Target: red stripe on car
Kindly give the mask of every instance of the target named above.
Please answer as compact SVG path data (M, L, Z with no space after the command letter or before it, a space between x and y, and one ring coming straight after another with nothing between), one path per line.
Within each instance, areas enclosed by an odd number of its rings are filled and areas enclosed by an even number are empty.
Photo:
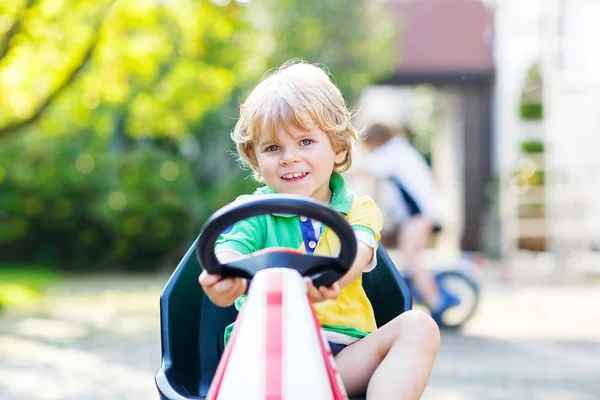
M265 400L281 400L284 398L283 391L283 370L284 366L283 359L283 286L283 273L279 271L270 274L267 286L266 325L266 333L265 337L266 341L265 386Z
M322 333L322 329L315 312L307 297L308 304L311 310L316 331L318 333L322 356L324 361L332 392L333 398L335 400L347 400L348 398L339 375L332 361L334 358L325 343L325 340Z

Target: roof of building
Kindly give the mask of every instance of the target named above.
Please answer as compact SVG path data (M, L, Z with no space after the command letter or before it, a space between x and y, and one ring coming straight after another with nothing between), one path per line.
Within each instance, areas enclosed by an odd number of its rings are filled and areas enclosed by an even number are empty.
M391 0L389 6L398 20L397 63L390 81L396 83L409 83L413 81L438 82L480 79L489 80L494 74L494 62L492 54L492 14L480 0Z

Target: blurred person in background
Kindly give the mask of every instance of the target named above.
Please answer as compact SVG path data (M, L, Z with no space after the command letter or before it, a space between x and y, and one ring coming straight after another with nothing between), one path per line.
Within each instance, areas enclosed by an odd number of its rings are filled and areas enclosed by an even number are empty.
M429 308L434 319L439 324L442 313L448 308L459 304L459 299L444 291L440 290L431 272L427 269L422 256L422 251L429 241L432 234L441 231L441 215L438 193L431 170L424 158L410 142L412 134L407 125L397 129L378 123L373 125L366 131L364 140L369 153L365 159L364 168L371 175L377 178L379 182L388 183L393 187L391 199L379 200L392 204L390 224L398 231L399 245L405 264L408 268L415 288L420 294L425 306Z

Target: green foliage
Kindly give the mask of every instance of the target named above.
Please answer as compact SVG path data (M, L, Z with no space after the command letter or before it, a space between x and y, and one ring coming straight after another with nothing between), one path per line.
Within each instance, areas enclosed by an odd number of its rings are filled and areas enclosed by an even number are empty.
M541 170L539 170L535 172L532 179L532 185L543 186L545 185L545 171Z
M543 117L543 85L542 76L539 63L535 63L529 68L523 85L519 107L519 117L524 120L541 120Z
M25 146L25 140L12 141L0 150L0 161L8 160L4 178L0 184L0 191L9 195L0 197L0 261L42 262L68 269L88 269L101 264L115 264L128 269L152 268L158 266L161 257L173 251L198 228L198 208L204 206L196 199L196 191L187 164L179 158L151 147L137 148L122 157L106 151L107 140L75 141L70 136L46 141L43 146Z
M527 140L529 141L525 141L521 142L521 152L531 154L536 153L543 153L545 148L544 144L542 141L538 140Z
M42 129L51 134L61 134L75 126L82 127L94 125L97 131L109 135L114 127L104 123L118 109L125 110L127 135L134 137L181 137L187 133L191 123L202 119L203 115L227 101L236 83L238 75L243 75L245 50L241 40L252 40L253 34L249 31L238 6L233 2L229 7L221 7L209 1L175 2L171 4L142 0L69 1L39 0L23 12L19 33L12 39L10 48L3 60L1 72L10 79L10 85L0 85L0 126L10 126L12 122L26 120L42 108L45 100L70 77L78 66L83 65L75 80L69 82L66 90L45 112L41 124ZM17 18L19 8L4 6L9 17ZM90 57L85 56L92 49Z
M56 271L49 267L24 265L0 265L0 310L6 307L25 307L36 303L40 298L40 294L50 286L56 278Z
M170 253L186 240L197 228L198 215L197 207L201 206L195 198L196 190L187 164L183 161L151 147L134 149L123 156L116 165L115 180L109 192L94 204L93 214L106 223L114 244L109 258L130 269L142 269L157 262L163 256Z
M350 106L364 87L390 71L394 61L393 22L377 3L364 0L334 1L254 0L250 3L201 0L181 1L115 0L0 0L0 211L0 260L59 265L62 269L79 270L117 266L131 270L155 268L165 258L187 247L211 212L258 186L235 164L229 134L237 118L239 104L267 70L293 57L327 65Z
M518 182L520 186L528 187L539 186L545 186L545 171L541 170L529 171L517 170L514 175L518 178Z
M52 267L37 265L33 266L10 264L0 265L0 282L11 284L27 285L33 290L39 292L44 290L47 288L53 283L57 276L57 272Z
M326 65L332 74L347 101L352 104L366 86L391 72L395 59L395 43L396 29L391 14L385 9L387 5L377 2L358 0L332 1L310 0L253 0L250 11L257 31L262 32L261 43L262 52L268 56L268 67L276 66L291 58L300 58L307 61Z
M272 68L293 57L327 65L351 105L365 86L390 72L395 58L394 47L395 28L390 16L378 2L358 0L324 2L316 0L255 0L243 6L234 0L223 6L207 0L186 1L108 0L97 1L53 0L23 0L19 2L0 0L0 10L6 15L2 22L10 29L0 39L10 44L5 54L0 53L0 73L8 84L0 85L0 136L16 132L19 128L41 116L38 128L50 135L61 135L76 128L93 127L92 131L109 137L117 128L110 121L117 112L124 117L123 134L133 138L157 138L166 136L181 140L194 127L199 127L208 114L229 103L237 105L268 68Z
M543 105L539 103L519 103L519 117L523 120L539 120L543 119Z

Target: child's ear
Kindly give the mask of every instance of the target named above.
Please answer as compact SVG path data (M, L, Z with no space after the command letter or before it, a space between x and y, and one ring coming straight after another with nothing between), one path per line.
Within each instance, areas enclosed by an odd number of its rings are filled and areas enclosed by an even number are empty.
M342 164L346 159L347 154L347 150L341 150L340 152L336 153L335 159L334 160L335 164Z
M249 146L247 150L247 153L248 155L251 159L256 161L256 156L254 146Z

